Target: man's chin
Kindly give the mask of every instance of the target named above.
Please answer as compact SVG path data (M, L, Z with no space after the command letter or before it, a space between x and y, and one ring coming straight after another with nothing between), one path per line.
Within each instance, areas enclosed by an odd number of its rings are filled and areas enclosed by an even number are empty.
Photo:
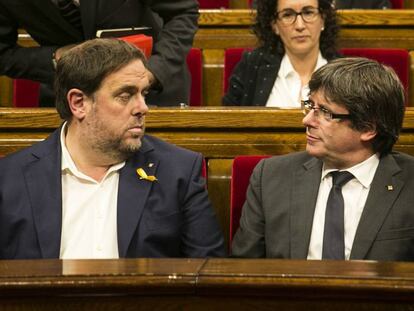
M313 145L309 144L307 144L306 147L306 151L309 155L317 158L321 158L323 155L323 153L320 149Z
M121 147L121 150L123 150L127 152L132 153L137 152L141 147L142 143L140 139L135 142L131 143L132 142L126 143Z

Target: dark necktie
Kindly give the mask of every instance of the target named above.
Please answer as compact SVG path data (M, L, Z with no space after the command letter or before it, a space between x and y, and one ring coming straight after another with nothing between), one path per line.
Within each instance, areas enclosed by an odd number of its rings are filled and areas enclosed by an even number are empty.
M73 0L57 0L57 5L60 11L62 16L72 25L82 32L82 27L80 11L79 7L74 4Z
M346 171L340 172L336 171L331 173L333 184L328 199L326 208L324 232L323 242L322 259L334 259L343 260L345 259L344 230L344 202L342 194L342 186L355 177L352 174Z

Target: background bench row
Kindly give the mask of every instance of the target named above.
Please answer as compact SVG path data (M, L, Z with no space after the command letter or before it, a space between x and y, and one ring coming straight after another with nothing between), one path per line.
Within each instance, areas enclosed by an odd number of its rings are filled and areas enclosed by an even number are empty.
M250 29L255 12L250 10L201 10L199 22L199 29L195 37L194 45L196 49L195 62L196 77L201 83L196 96L192 101L205 106L216 106L221 104L221 98L223 94L224 60L225 51L230 48L253 48L256 44L256 40ZM337 12L342 29L339 36L339 48L394 48L405 49L409 54L409 60L408 64L409 76L414 77L414 14L414 10L345 10ZM5 77L0 77L0 106L11 106L13 101L13 85L11 80ZM408 103L414 103L414 78L410 78L408 82ZM20 44L27 46L32 46L36 43L23 32L20 37ZM202 66L200 70L196 68Z

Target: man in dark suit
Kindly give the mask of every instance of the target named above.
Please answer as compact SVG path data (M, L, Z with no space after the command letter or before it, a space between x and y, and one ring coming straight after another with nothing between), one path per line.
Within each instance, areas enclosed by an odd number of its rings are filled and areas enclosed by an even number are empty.
M13 78L23 78L42 82L41 95L41 106L53 106L54 101L51 87L55 71L52 60L60 57L62 51L73 45L95 37L97 29L105 29L144 26L151 27L151 34L154 40L153 52L148 64L149 72L153 86L147 97L147 102L152 105L163 106L176 106L182 103L188 103L188 97L190 85L190 79L186 64L186 56L192 45L194 35L197 29L198 5L196 0L181 0L177 1L161 0L154 1L134 0L81 0L79 8L81 17L81 27L76 27L76 19L70 18L65 18L63 11L59 9L57 3L61 0L40 0L36 1L26 0L0 0L0 75L6 75ZM17 45L17 35L20 28L24 28L41 47L24 47ZM78 0L71 0L78 4Z
M336 9L387 9L391 7L389 0L336 0L334 1Z
M144 102L149 86L146 63L142 52L122 40L108 39L95 39L76 46L63 55L57 64L56 83L57 110L65 123L44 141L0 160L0 258L107 258L130 257L190 257L225 256L223 238L207 195L204 180L201 176L202 155L172 145L145 134L145 118L148 108Z
M396 74L391 69L376 62L362 58L344 58L335 60L316 71L309 82L310 98L304 104L306 135L307 140L306 151L262 160L252 174L240 222L240 227L233 241L232 250L233 256L248 257L265 257L303 259L359 259L412 261L414 256L414 158L391 150L401 131L404 113L404 90Z

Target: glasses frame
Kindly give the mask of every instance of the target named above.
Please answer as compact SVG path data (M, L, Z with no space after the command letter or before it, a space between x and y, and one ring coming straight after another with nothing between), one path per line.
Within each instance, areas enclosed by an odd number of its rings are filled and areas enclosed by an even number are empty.
M315 104L310 100L305 100L301 102L303 114L306 116L312 111L314 112L314 116L318 118L322 116L328 121L335 120L335 119L339 120L352 119L352 114L339 114L333 113L324 107L315 107Z
M283 24L287 26L292 25L297 21L298 15L300 15L305 23L311 23L315 21L317 16L321 14L322 12L320 8L318 7L309 6L304 8L299 12L294 11L296 10L290 9L286 9L279 11L277 11L275 15L277 20L278 20ZM292 22L289 23L284 21L283 20L280 16L279 18L279 14L286 11L290 11L295 14L295 16ZM307 9L313 9L317 11L317 14L315 15L315 19L308 21L305 19L303 14L305 13Z

